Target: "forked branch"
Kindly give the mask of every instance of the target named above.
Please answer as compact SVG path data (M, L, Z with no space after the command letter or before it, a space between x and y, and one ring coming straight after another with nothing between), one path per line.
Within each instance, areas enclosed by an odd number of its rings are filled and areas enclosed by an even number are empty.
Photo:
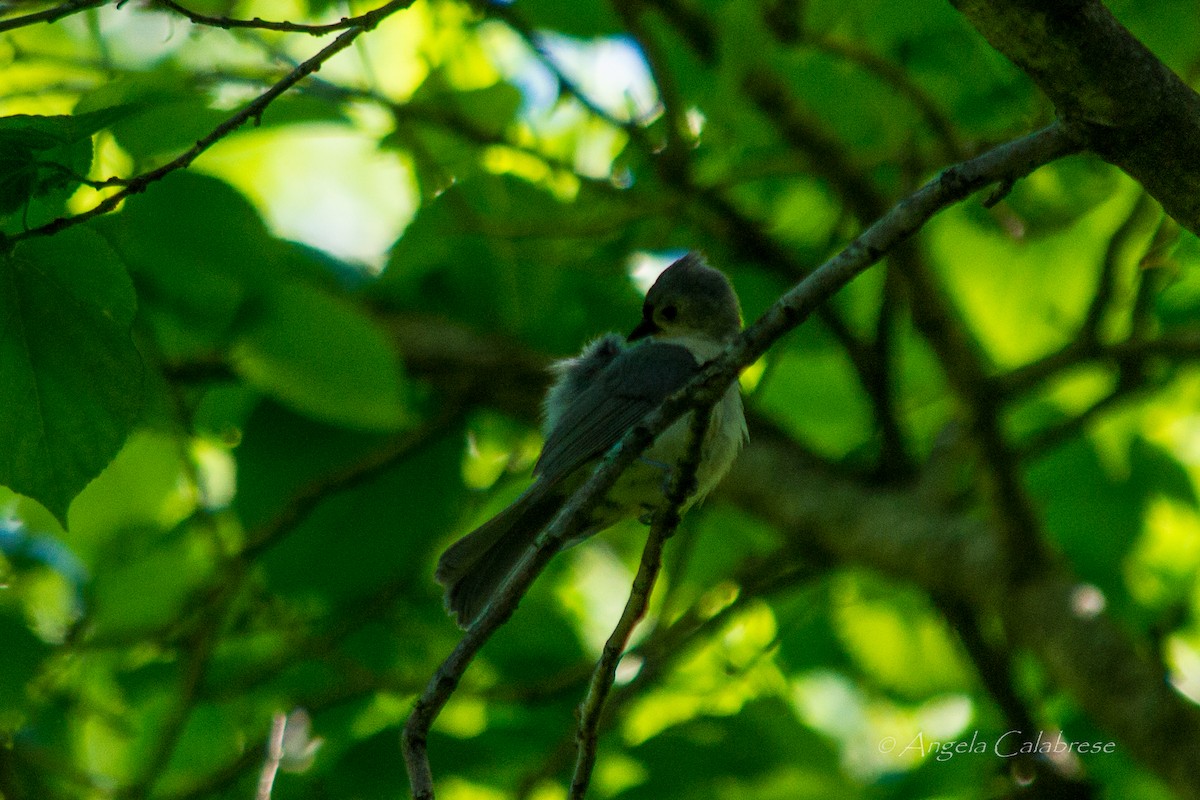
M713 406L744 367L754 362L784 335L802 323L821 303L922 227L938 211L991 184L1017 180L1043 165L1081 149L1064 127L1056 123L1023 138L1001 145L975 158L950 167L881 216L844 249L781 297L720 356L693 380L632 429L607 454L584 485L567 502L551 524L539 536L534 547L431 678L415 705L403 733L403 748L414 800L430 800L434 797L433 778L427 751L427 736L433 722L454 691L468 665L494 631L513 613L519 600L544 565L578 527L578 522L606 493L621 474L671 423L690 410Z

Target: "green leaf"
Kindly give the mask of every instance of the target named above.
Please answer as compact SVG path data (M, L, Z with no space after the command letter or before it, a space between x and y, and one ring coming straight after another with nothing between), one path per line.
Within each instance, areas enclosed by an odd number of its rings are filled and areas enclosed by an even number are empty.
M262 283L275 277L274 258L282 244L271 236L250 203L221 180L184 172L173 174L154 186L149 193L130 199L121 213L97 219L95 227L121 256L144 297L139 310L155 334L156 341L165 358L178 360L210 354L227 343L239 311Z
M106 83L83 97L76 109L128 104L138 112L113 125L113 134L120 145L138 161L159 154L181 151L189 147L223 121L231 113L210 108L211 102L190 77L168 70L161 70L149 74L123 78Z
M1080 217L1059 236L1021 240L999 234L989 222L986 227L974 218L977 206L961 205L946 210L926 226L931 257L954 302L958 304L987 354L1001 367L1015 366L1063 346L1084 316L1108 239L1128 212L1133 185L1129 184Z
M0 607L0 642L4 643L0 650L0 695L0 732L11 719L11 712L21 709L26 703L26 684L37 672L43 659L49 653L49 647L30 631L24 621L9 608Z
M87 140L93 135L137 111L139 105L132 103L119 103L72 115L45 116L35 115L16 115L0 119L0 131L16 132L28 141L38 141L43 144L38 149L47 149L62 144L71 144Z
M1200 508L1200 498L1186 467L1174 453L1139 435L1130 444L1130 465L1134 475L1138 477L1136 484L1144 493L1147 499L1158 494L1177 500L1194 508Z
M563 3L556 0L519 0L514 5L515 9L532 23L536 28L551 30L558 33L581 38L591 38L619 32L621 28L608 3Z
M856 795L838 771L835 756L830 745L800 723L793 709L776 697L753 700L735 715L698 717L672 727L629 751L644 766L647 780L616 795L621 798L766 797L852 797Z
M258 317L243 334L231 351L235 370L246 380L292 408L317 419L355 429L384 431L398 428L405 419L397 357L390 348L381 330L363 313L354 306L307 285L287 284L277 287L266 299Z
M381 141L381 147L411 152L414 166L423 195L429 199L436 197L448 184L473 178L481 168L481 150L462 146L464 137L483 142L500 140L515 118L522 101L522 93L511 84L502 82L480 89L461 90L452 85L440 71L433 73L425 80L408 105L416 122L401 122L396 130Z
M814 342L813 338L822 334L822 329L810 324L795 334L797 342L808 344L803 352L794 347L769 357L767 378L754 395L753 405L819 451L835 458L842 458L868 443L873 432L871 410L854 376L853 369L846 354L835 347Z
M128 103L80 114L55 116L18 115L0 118L0 215L11 214L26 207L34 198L45 197L44 203L25 214L19 225L35 224L48 219L58 212L59 206L78 186L78 177L85 177L91 168L93 152L90 136L133 112L136 108ZM14 223L5 227L11 230L18 230Z
M142 361L129 333L136 305L132 284L116 256L96 233L78 226L53 237L23 241L0 267L0 409L0 482L43 503L64 525L69 503L114 457L138 418L142 399Z
M461 119L479 132L494 136L499 136L512 121L521 105L522 95L519 89L509 83L501 82L479 89L458 89L446 79L442 72L433 72L422 84L412 98L411 107L416 111L435 120L448 119Z
M35 194L37 184L38 162L35 153L40 142L40 137L25 131L0 130L0 214L9 214L25 206Z
M551 352L575 351L582 341L605 330L621 330L637 319L640 297L624 273L624 263L617 254L626 252L619 242L629 231L608 195L582 186L574 204L566 204L544 189L509 175L481 175L452 187L423 208L394 247L386 271L372 288L372 295L394 306L441 314L483 329L497 329ZM478 233L481 227L489 228L489 236Z
M452 430L388 469L350 489L333 493L299 525L261 557L264 578L277 594L302 596L317 601L359 596L389 581L403 580L406 592L425 599L431 595L432 565L427 561L435 542L444 540L465 502L461 478L461 465L464 437L461 430ZM273 403L263 403L247 423L243 442L238 450L239 491L234 504L239 516L253 530L275 517L304 488L328 475L346 471L386 446L385 438L326 426L288 412ZM441 607L429 610L443 621Z
M368 739L357 743L340 759L327 783L332 796L353 797L363 800L388 800L397 796L397 788L405 785L407 781L402 759L395 758L398 731L386 730ZM283 775L281 785L287 786L288 777Z
M169 541L145 545L144 552L123 552L98 571L91 593L92 606L91 631L96 636L130 636L153 631L179 617L194 603L201 589L214 573L217 559L205 530L197 531L194 526L181 528ZM133 538L134 531L124 531L126 537ZM144 534L149 539L155 532L151 529Z
M832 582L832 622L842 644L857 665L875 684L903 698L914 702L961 690L971 682L956 650L957 643L945 621L921 594L899 591L896 587L869 574L847 574Z
M1074 570L1080 577L1097 585L1115 607L1128 605L1128 591L1123 572L1125 562L1142 526L1143 506L1142 487L1128 477L1110 474L1095 447L1087 439L1081 438L1067 443L1044 457L1027 471L1027 483L1044 516L1047 531L1071 560Z

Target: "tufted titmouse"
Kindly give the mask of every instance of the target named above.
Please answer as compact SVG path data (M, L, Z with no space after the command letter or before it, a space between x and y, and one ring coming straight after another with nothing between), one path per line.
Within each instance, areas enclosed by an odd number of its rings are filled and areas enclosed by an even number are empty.
M739 302L725 275L707 266L698 254L690 253L667 268L648 291L641 321L626 339L611 333L589 344L577 357L554 364L557 379L545 399L545 445L534 468L535 482L510 506L448 548L439 560L435 577L446 588L445 605L461 626L467 626L482 612L497 589L573 491L587 479L599 458L632 427L722 351L741 329ZM663 432L592 510L573 544L631 516L646 519L664 504L671 470L683 455L687 442L690 413ZM689 506L703 498L725 474L748 436L738 387L735 382L713 409Z

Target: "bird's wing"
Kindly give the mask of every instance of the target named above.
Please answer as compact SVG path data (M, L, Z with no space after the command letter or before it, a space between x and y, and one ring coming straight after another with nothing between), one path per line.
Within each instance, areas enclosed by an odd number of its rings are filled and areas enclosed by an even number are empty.
M684 346L657 342L646 342L625 350L612 361L564 410L550 433L534 470L535 475L551 484L572 473L582 465L606 452L633 426L671 394L686 384L699 371L700 365Z

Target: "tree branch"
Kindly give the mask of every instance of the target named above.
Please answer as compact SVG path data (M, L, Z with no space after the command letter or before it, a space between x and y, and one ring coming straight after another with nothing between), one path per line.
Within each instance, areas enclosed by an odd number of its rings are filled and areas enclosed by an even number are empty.
M433 778L427 754L427 737L430 726L455 689L464 671L491 634L513 613L521 596L560 546L574 533L585 513L604 496L624 470L650 445L656 436L687 411L715 404L741 370L759 358L773 343L807 319L825 300L913 233L941 209L990 184L1020 178L1044 164L1078 149L1063 127L1056 124L946 170L878 219L835 257L825 263L777 301L722 354L688 384L627 432L602 460L586 483L570 498L552 522L537 538L535 545L430 680L414 707L404 730L403 745L414 800L432 800Z
M969 512L950 514L934 512L913 492L864 487L809 467L786 440L755 430L755 444L736 461L732 475L717 490L717 496L755 514L781 530L801 531L839 562L865 566L917 584L935 596L965 602L979 615L998 615L1014 645L1030 648L1052 677L1100 727L1116 737L1124 750L1163 778L1183 797L1200 797L1200 712L1171 687L1161 665L1146 655L1108 615L1080 609L1075 600L1082 584L1055 560L1030 579L1008 580L1005 551L997 529ZM789 486L789 493L778 492L778 485Z
M136 800L150 796L162 773L166 769L184 731L198 697L205 674L219 642L227 619L242 586L245 572L235 563L224 578L218 590L218 594L201 626L188 643L186 659L181 671L172 705L161 724L142 773L136 782L118 792L116 796L124 800Z
M624 131L634 138L644 134L643 126L651 120L656 112L626 120L620 119L599 105L586 94L576 81L566 74L556 60L551 56L533 28L510 4L476 0L475 4L483 13L502 21L518 34L538 59L552 74L563 89L577 100L590 113L614 127Z
M855 63L888 85L900 95L905 98L924 121L936 139L943 154L948 160L959 160L965 157L968 151L961 141L953 123L934 97L916 82L906 69L869 49L854 42L827 35L810 34L801 38L801 43L823 53Z
M154 5L181 15L195 24L228 29L250 29L304 33L317 36L352 28L365 26L372 27L378 23L370 20L382 10L396 4L390 3L380 8L352 17L343 17L336 22L320 24L305 24L286 21L270 21L256 17L252 19L240 19L223 16L212 16L193 11L171 0L153 0Z
M950 0L991 44L1030 76L1049 97L1062 116L1094 152L1138 180L1172 217L1194 233L1200 233L1200 172L1194 166L1200 162L1200 97L1115 19L1099 0L1046 3L1035 0Z
M682 506L696 490L696 473L701 461L703 446L710 423L712 406L701 406L694 411L690 425L687 451L674 473L666 495L667 507L655 515L627 603L596 664L585 698L580 707L577 737L577 759L569 796L570 800L583 800L590 782L595 762L601 716L614 681L617 667L635 627L645 614L661 565L664 545L678 527Z
M48 236L113 210L126 198L145 191L148 186L175 171L187 167L205 151L252 119L258 119L272 102L304 78L320 69L322 65L334 55L345 49L360 35L370 30L389 15L410 6L415 0L394 0L360 17L355 26L346 30L327 46L299 65L265 92L215 128L182 154L166 164L128 180L122 189L110 195L91 209L76 215L58 218L44 225L18 233L7 238L9 243L40 236Z
M457 404L447 403L441 412L417 428L398 436L386 446L342 470L319 478L298 490L277 515L247 534L245 545L238 555L246 562L257 557L299 526L320 504L332 496L370 481L444 432L462 414Z
M107 4L110 0L69 0L61 4L42 11L0 21L0 33L43 22L49 23L88 9Z
M284 736L287 724L287 715L281 712L276 712L273 718L267 742L267 756L262 766L255 796L255 800L270 800L274 782L284 755Z
M994 511L1003 524L1013 558L1010 567L1017 571L1035 568L1042 546L1036 535L1036 518L1016 470L1016 461L1003 440L995 399L988 386L979 348L915 247L906 245L895 249L890 261L909 287L913 320L939 359L966 415L973 441L982 456ZM880 217L887 201L864 172L857 168L843 144L823 128L794 97L788 84L768 67L757 67L748 72L742 84L758 109L774 122L781 136L791 146L809 155L816 173L837 190L852 213L862 222ZM877 379L866 383L877 409L889 412L890 390ZM1001 189L1011 189L1011 180L1000 180ZM875 373L886 373L887 362L883 360ZM898 432L891 432L891 438L899 442Z
M1156 205L1144 191L1139 196L1125 219L1111 236L1100 266L1096 289L1078 335L1086 342L1098 342L1102 332L1101 327L1115 293L1121 259L1126 256L1125 251L1131 239L1144 232L1152 215L1159 215Z

